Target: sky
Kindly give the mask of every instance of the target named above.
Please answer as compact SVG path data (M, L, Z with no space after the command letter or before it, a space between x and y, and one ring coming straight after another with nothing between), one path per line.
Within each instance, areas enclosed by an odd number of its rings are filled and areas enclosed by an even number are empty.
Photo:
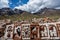
M20 5L20 6L24 4L28 4L26 3L30 0L9 0L9 5L12 9L13 8Z
M38 11L39 10L40 10L46 7L49 8L51 8L60 9L60 0L0 0L0 8L7 7L14 9L17 8L15 9L19 9L33 13Z

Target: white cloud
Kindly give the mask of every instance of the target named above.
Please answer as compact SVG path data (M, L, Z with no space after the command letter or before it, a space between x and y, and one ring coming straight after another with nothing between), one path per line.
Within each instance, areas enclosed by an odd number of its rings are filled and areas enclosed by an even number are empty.
M10 2L7 0L0 0L0 8L7 7L9 7L8 3Z
M59 7L60 9L60 0L29 0L29 2L28 3L21 6L22 5L20 5L16 7L15 8L24 10L29 12L33 12L32 13L37 11L45 7L50 8L58 8Z
M60 9L60 7L55 8L58 9Z

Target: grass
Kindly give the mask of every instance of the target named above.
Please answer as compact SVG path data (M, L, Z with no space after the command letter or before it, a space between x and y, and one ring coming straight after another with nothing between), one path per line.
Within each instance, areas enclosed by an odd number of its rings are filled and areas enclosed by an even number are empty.
M12 21L21 20L30 20L34 18L42 18L46 16L44 16L34 15L28 14L26 15L15 15L7 16L9 15L0 16L0 20L3 19L11 19ZM47 16L48 17L52 19L58 20L56 19L60 18L60 16L54 15L56 16Z

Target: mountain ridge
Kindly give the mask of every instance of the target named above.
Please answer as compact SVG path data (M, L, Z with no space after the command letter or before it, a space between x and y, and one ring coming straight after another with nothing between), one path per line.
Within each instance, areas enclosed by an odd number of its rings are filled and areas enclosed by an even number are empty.
M40 10L35 13L33 13L25 11L18 9L14 9L14 10L10 8L4 8L0 9L0 15L10 15L19 14L23 14L25 12L26 13L39 15L48 15L49 16L50 15L60 14L60 9L47 8L46 7ZM55 13L56 14L54 14L54 13Z

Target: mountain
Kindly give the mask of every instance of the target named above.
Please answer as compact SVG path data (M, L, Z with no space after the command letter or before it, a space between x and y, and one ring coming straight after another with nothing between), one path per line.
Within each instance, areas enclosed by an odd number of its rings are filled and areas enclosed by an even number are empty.
M0 15L9 15L20 14L24 12L24 11L18 9L14 9L14 10L10 8L3 8L1 9L0 10Z
M48 17L58 19L56 18L60 18L60 9L47 8L46 7L42 9L37 12L32 14L32 13L18 9L14 9L14 10L10 8L4 8L0 9L0 15L3 15L1 16L0 17L0 19L5 19L18 20L30 20L34 18L38 18L47 16ZM9 16L4 16L7 15Z
M60 15L60 9L56 9L50 8L46 8L42 9L35 13L36 15L45 16L51 16L58 15L56 16Z
M14 8L14 12L17 14L22 14L24 11L23 10L15 9Z
M14 13L14 11L12 9L8 8L4 8L0 9L0 15L13 15Z
M46 16L49 16L60 15L60 9L47 8L46 7L42 9L35 13L32 14L35 15ZM18 9L14 9L14 10L10 8L4 8L0 9L0 15L9 15L20 14L21 15L22 14L27 15L32 13L28 12ZM26 13L27 13L28 14L26 14Z

